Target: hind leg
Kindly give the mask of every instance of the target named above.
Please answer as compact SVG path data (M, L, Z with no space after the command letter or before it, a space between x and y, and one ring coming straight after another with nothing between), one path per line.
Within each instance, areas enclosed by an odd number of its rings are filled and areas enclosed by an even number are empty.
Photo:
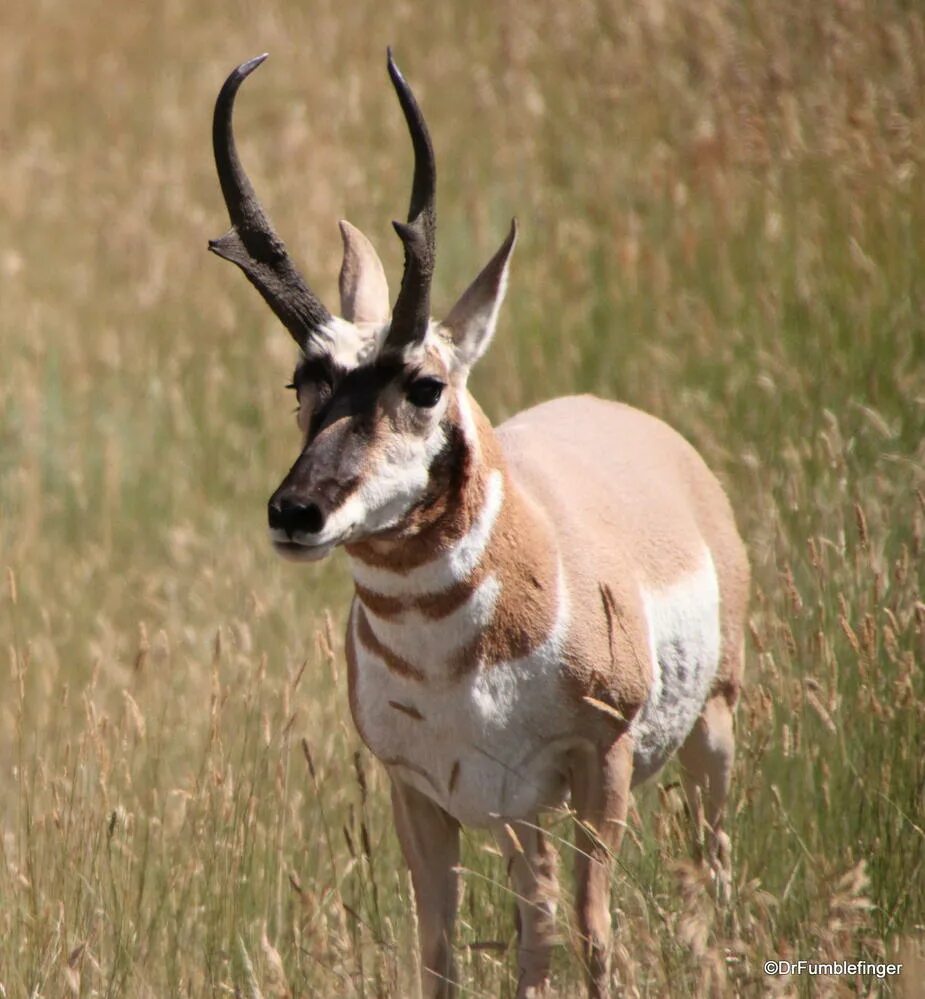
M730 840L723 827L723 814L730 783L735 751L732 708L723 693L710 698L678 754L682 769L682 781L694 822L695 853L701 861L706 860L714 873L720 894L725 895L731 885Z

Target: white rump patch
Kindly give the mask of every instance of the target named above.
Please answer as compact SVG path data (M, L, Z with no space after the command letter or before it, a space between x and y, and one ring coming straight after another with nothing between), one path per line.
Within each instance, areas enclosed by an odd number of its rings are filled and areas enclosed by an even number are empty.
M441 592L468 578L479 564L488 545L493 528L503 504L504 494L503 477L500 470L494 470L488 477L483 505L469 531L446 553L403 574L379 567L371 566L355 558L350 559L351 571L356 581L362 586L378 594L386 596L420 596Z
M704 548L704 562L698 570L663 590L642 592L643 605L648 626L653 676L652 686L647 701L632 723L630 730L634 738L634 784L641 782L656 772L684 741L701 713L718 666L720 651L719 585L710 550Z

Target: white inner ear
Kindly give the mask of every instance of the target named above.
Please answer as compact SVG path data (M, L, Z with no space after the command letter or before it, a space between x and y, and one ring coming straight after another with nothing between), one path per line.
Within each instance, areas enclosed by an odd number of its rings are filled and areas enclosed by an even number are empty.
M354 323L383 324L388 322L390 314L388 283L382 263L371 243L363 233L346 220L341 220L339 225L343 243L343 259L339 280L342 317Z
M486 351L494 333L501 305L504 299L507 287L510 258L516 241L517 232L516 221L512 221L510 232L500 248L457 302L443 323L454 345L457 364L467 371Z

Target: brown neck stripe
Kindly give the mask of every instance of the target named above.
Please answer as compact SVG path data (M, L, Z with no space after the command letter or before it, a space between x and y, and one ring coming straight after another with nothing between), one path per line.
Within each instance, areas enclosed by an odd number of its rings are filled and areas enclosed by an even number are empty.
M357 610L357 637L360 643L369 653L378 657L384 662L389 670L401 676L420 682L425 681L425 674L418 668L394 652L380 641L371 628L365 611L361 605Z

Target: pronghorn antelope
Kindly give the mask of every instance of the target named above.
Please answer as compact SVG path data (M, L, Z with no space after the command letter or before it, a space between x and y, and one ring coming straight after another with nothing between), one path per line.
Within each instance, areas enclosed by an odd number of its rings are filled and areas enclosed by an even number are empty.
M340 222L344 253L340 277L341 317L334 317L308 288L273 230L238 159L232 129L233 104L240 85L266 56L242 64L228 77L217 100L212 131L217 170L233 228L209 247L241 268L301 348L293 380L303 441L296 461L268 503L269 532L276 551L293 560L314 561L344 545L355 585L346 638L351 712L361 737L390 773L395 826L415 887L425 996L455 994L451 942L457 901L460 823L494 828L507 857L519 913L519 996L539 996L547 986L557 896L556 859L537 821L540 811L569 802L576 818L576 905L590 996L609 994L611 859L623 836L630 790L678 753L686 789L716 876L726 873L729 845L721 823L734 752L732 714L740 687L749 569L725 492L693 448L663 422L625 405L587 396L557 399L529 409L494 429L467 389L468 373L490 344L505 291L517 225L442 322L430 317L430 287L435 258L435 166L432 146L419 106L389 53L388 69L411 135L416 160L408 221L393 224L404 245L404 275L392 310L384 270L370 242L348 222Z

